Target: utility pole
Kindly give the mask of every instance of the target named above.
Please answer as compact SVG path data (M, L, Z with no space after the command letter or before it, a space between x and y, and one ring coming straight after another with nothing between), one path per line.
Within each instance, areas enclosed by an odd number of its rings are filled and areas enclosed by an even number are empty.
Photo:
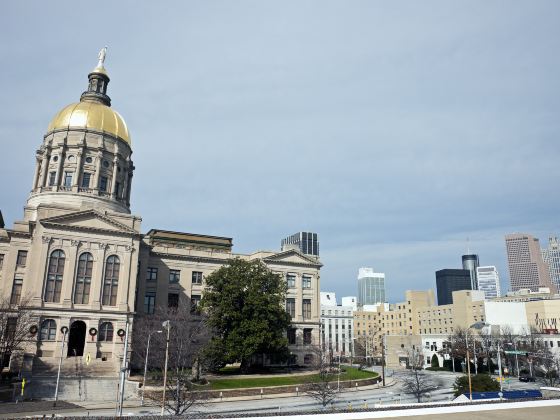
M465 332L466 348L466 360L468 376L469 392L469 399L472 403L472 385L471 380L470 363L470 359L468 343L468 328Z
M383 386L384 388L386 384L385 377L385 335L384 333L382 336L382 380Z
M124 393L126 373L128 366L127 360L128 352L129 327L128 314L127 317L125 331L125 339L123 356L123 360L120 375L119 395L118 408L118 417L122 417Z
M60 378L62 361L64 356L63 354L64 352L64 348L66 339L66 335L68 331L68 329L66 326L62 326L60 331L63 333L63 337L61 345L61 351L58 368L57 378L56 382L55 395L53 405L55 408L58 400L58 394Z
M162 323L163 328L167 328L166 351L165 362L164 373L164 377L163 392L162 401L161 416L163 416L165 407L166 395L167 372L168 366L169 347L170 335L170 321L168 320Z

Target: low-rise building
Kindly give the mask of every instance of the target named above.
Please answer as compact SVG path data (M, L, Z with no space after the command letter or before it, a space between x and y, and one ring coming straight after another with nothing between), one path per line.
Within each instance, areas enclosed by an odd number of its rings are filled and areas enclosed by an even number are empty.
M349 306L337 305L336 296L334 292L321 292L321 316L321 343L322 347L328 350L331 354L344 356L353 354L353 341L354 337L353 330L353 316L354 306Z

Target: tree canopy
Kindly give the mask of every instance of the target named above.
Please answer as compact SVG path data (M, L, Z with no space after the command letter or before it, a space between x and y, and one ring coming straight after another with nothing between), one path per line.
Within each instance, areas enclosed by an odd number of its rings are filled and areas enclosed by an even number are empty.
M273 355L282 361L288 358L288 342L285 333L290 324L291 317L285 310L286 285L281 275L275 274L260 260L249 261L237 258L206 277L206 289L201 302L201 306L208 316L207 323L212 329L213 337L206 350L206 356L211 362L210 366L216 368L229 363L240 363L243 371L248 369L254 356L258 354Z
M499 382L494 379L489 375L484 374L471 375L471 382L472 392L496 391L500 390ZM457 378L454 384L455 394L453 395L458 396L465 393L469 394L468 377L469 376L465 375Z

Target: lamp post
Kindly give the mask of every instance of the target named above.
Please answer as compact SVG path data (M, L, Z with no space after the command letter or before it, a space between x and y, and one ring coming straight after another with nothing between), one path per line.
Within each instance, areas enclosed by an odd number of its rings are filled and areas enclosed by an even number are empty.
M472 384L471 380L470 363L469 349L468 342L468 329L466 329L465 332L466 353L466 360L468 377L469 393L469 399L472 403Z
M162 333L162 330L156 330L158 331L153 331L149 333L148 337L146 353L145 359L145 363L143 379L142 391L141 400L141 406L144 406L144 395L146 383L147 369L148 363L148 359L150 344L151 335L154 333Z
M165 415L164 414L165 405L166 391L167 374L168 360L169 351L170 331L170 322L169 320L162 322L162 327L167 328L166 351L164 369L164 377L163 392L162 401L161 416Z
M63 333L63 337L61 345L61 351L58 368L57 377L53 407L56 407L57 402L58 398L59 383L60 379L61 368L63 357L66 335L68 332L68 327L64 326L59 330Z
M515 354L516 370L518 378L520 376L519 371L518 357L517 353L517 349L515 340L513 340L513 343L507 343L508 345L512 345L514 346Z
M382 380L383 386L384 388L386 384L385 379L385 367L386 359L385 361L386 356L385 343L385 334L383 334L382 337Z

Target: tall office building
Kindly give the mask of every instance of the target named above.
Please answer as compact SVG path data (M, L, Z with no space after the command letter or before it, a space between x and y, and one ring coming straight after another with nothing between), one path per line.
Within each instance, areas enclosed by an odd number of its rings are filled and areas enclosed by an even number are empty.
M549 274L552 282L560 292L560 243L557 237L549 237L548 248L542 250L542 256L544 261L548 266L549 270Z
M287 237L281 241L281 250L283 251L295 246L304 254L311 255L318 257L319 255L319 244L318 237L317 233L307 232L298 232L298 233L291 235Z
M373 305L385 302L385 273L375 273L373 268L364 267L359 269L358 278L358 303L360 306L367 305Z
M447 305L453 303L452 294L454 291L467 290L472 290L471 278L471 274L469 270L457 269L443 269L436 272L436 284L438 305Z
M477 275L477 269L479 266L479 260L478 255L474 254L468 254L462 256L462 265L464 270L469 270L471 278L471 290L478 290Z
M528 289L535 291L542 287L548 287L553 294L558 289L552 283L547 264L544 262L539 244L539 240L530 235L521 233L519 234L510 234L505 237L509 271L510 277L510 287L512 291L516 291L520 289Z
M499 278L498 272L495 266L483 266L477 268L478 290L483 291L485 295L485 299L491 299L501 297L500 283Z

